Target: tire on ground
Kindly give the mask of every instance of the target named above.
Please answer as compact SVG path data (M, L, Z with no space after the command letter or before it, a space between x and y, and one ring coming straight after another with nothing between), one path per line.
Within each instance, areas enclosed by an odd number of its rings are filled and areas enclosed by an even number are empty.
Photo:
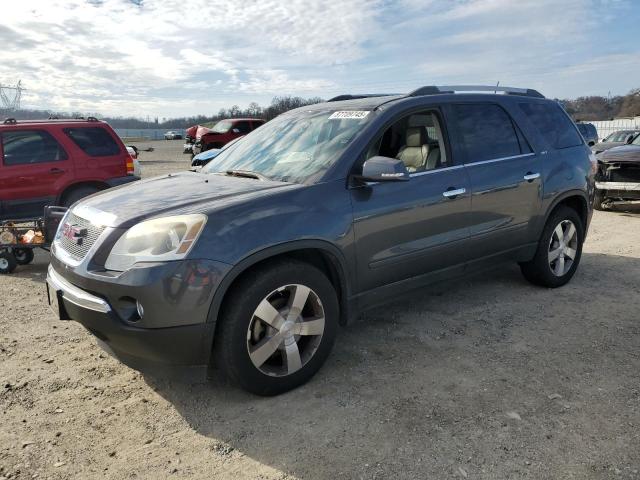
M34 258L34 254L33 249L29 248L17 248L13 250L13 254L18 265L26 265L32 262Z
M219 318L219 323L214 344L214 356L217 365L228 378L246 390L259 395L275 395L288 391L305 383L317 372L327 358L332 348L338 328L339 308L336 291L330 281L320 270L309 264L294 260L277 260L265 264L247 272L226 296ZM323 334L315 352L299 370L283 376L270 376L258 369L251 360L247 346L249 329L255 309L268 295L281 287L294 284L308 286L318 296L324 310L325 322Z
M605 193L603 190L595 189L594 198L593 208L596 210L601 211L605 210L603 204L606 197L605 198Z
M13 254L5 250L0 251L0 274L9 274L13 272L17 267L17 263L15 258Z
M527 280L534 284L550 288L556 288L566 284L573 276L580 262L584 237L584 228L581 218L575 210L565 205L561 205L555 209L548 219L543 230L534 258L530 261L521 263L520 266L522 273ZM551 269L548 256L551 241L553 233L557 226L565 220L570 220L574 225L577 232L577 246L574 259L570 268L567 272L560 276L555 275Z

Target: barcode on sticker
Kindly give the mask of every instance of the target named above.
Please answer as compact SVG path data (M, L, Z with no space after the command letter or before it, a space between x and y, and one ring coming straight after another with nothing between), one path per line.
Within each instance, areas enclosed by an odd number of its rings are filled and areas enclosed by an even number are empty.
M369 111L335 111L328 119L363 119L368 115Z

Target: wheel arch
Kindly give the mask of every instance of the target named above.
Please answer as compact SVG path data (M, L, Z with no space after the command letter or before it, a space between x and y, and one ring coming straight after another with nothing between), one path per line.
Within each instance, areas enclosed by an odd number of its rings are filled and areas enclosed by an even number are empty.
M97 188L99 190L103 190L109 188L109 185L103 182L96 180L90 181L84 181L73 183L65 187L56 200L56 204L61 205L66 198L71 193L78 188L89 187Z
M586 193L580 190L573 190L566 192L554 199L547 210L544 219L543 228L554 211L561 205L565 205L575 210L579 215L586 233L586 229L588 228L589 212L589 202Z
M302 261L315 266L326 274L336 290L340 307L340 324L346 324L349 317L349 296L350 288L346 261L340 249L331 243L324 240L301 240L268 247L251 254L239 262L227 273L216 291L209 311L208 322L216 323L223 306L225 298L242 276L257 267L266 263L287 258Z

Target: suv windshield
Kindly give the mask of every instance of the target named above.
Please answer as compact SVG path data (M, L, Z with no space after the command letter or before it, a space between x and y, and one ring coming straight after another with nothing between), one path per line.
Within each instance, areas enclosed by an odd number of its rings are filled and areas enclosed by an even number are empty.
M228 131L231 127L233 122L229 121L221 121L217 123L216 123L212 129L211 130L212 132L217 133L224 133Z
M365 111L346 111L313 110L298 112L281 116L265 124L244 138L243 141L224 151L212 162L203 169L203 173L226 172L232 170L241 170L254 172L273 180L300 183L317 178L333 164L355 136L367 123L372 115Z

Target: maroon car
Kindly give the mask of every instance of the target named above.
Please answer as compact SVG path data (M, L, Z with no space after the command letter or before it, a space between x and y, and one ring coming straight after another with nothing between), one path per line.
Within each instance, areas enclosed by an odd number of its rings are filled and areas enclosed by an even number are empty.
M194 154L214 148L221 148L230 141L247 134L265 123L265 120L254 118L233 118L219 121L214 127L205 132L198 131L193 149Z

